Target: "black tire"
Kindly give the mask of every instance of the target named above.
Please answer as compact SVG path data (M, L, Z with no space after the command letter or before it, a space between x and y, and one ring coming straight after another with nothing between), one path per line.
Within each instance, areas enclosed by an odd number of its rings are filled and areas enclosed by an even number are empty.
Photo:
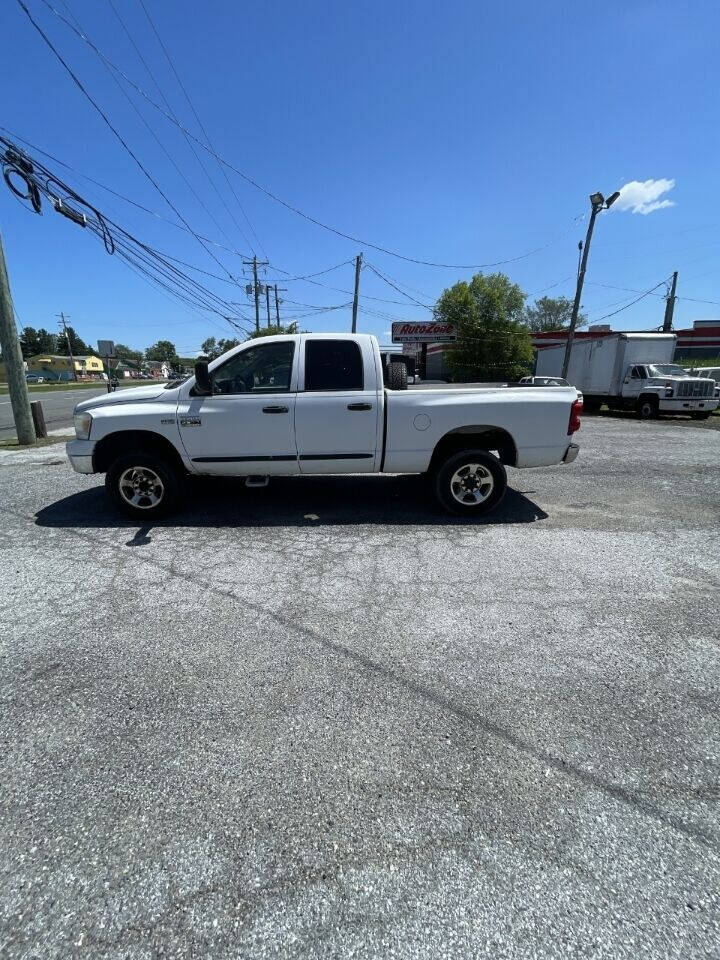
M659 413L659 399L655 396L645 396L638 399L636 411L640 419L646 420L658 418Z
M710 418L712 412L702 412L700 413L692 413L691 418L695 420L705 420Z
M408 375L405 363L398 361L392 361L388 364L387 373L387 385L390 390L406 390L408 387Z
M107 491L122 511L133 519L149 521L169 514L177 508L181 499L182 483L177 469L164 458L142 451L135 454L123 454L113 461L107 470L105 482ZM137 505L130 502L130 496L137 496ZM160 482L153 484L153 475ZM131 494L131 488L135 493Z
M452 455L438 466L434 471L433 484L436 497L446 511L470 518L482 516L496 507L504 497L507 487L507 475L504 467L497 458L486 450L476 449L467 449ZM466 495L462 493L463 466L477 465L481 470L471 472L467 475L468 487ZM478 494L482 495L486 480L492 485L484 498L479 500L474 499ZM479 488L469 489L470 481L482 480ZM462 500L463 496L467 496L467 503Z
M583 398L583 413L596 414L599 412L602 405L602 401L590 398Z

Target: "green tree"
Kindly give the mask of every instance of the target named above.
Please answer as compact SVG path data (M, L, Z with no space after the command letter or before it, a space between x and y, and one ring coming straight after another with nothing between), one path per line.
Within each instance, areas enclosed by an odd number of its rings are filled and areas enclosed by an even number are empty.
M291 322L287 324L272 324L268 327L262 328L258 331L253 331L250 335L249 339L254 339L263 337L290 334L295 334L300 333L297 322Z
M43 328L37 330L38 346L38 353L52 354L56 353L57 341L57 336Z
M457 332L457 340L450 345L447 356L454 380L477 381L517 380L529 372L533 353L528 328L522 323L525 294L501 272L489 275L476 274L470 282L461 281L445 291L436 304L434 314L437 320L453 324Z
M115 354L117 360L127 361L133 364L139 365L143 358L143 351L135 350L124 344L116 343L115 348Z
M573 305L573 301L563 296L555 298L551 297L543 297L536 300L534 306L526 306L524 313L524 321L529 330L534 333L565 330L569 328ZM581 327L587 324L587 317L580 312L576 326Z
M160 340L145 350L145 357L147 360L160 361L165 361L173 365L178 362L178 357L175 345L171 342L166 340Z
M43 352L40 336L40 332L31 327L25 327L21 336L20 340L23 359L36 356Z
M72 326L67 326L67 335L64 331L57 336L56 354L62 356L69 356L70 352L68 338L72 347L72 352L73 356L84 356L95 353L77 334Z
M202 354L210 360L214 359L231 349L239 345L242 342L236 338L230 338L217 340L215 337L209 337L202 343L201 348Z
M218 349L217 337L211 336L206 339L201 345L201 353L210 360L214 359L221 353Z

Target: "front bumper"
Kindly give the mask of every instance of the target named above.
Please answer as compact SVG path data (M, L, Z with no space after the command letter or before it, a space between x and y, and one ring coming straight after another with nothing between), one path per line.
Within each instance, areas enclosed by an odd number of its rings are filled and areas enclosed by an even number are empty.
M66 445L66 452L71 465L74 471L83 474L90 474L94 473L93 461L94 441L77 439L69 441Z
M712 397L700 398L661 398L659 404L659 408L661 412L673 412L677 413L692 412L707 412L715 410L720 405L720 401L716 398Z
M577 457L579 453L580 449L579 445L574 443L570 443L562 459L562 463L572 463Z

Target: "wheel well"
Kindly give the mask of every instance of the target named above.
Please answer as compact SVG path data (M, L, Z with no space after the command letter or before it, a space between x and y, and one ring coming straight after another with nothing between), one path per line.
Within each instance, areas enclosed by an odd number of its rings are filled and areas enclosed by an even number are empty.
M160 434L150 431L119 431L103 437L96 445L93 455L93 467L95 472L101 473L106 472L113 461L119 456L141 450L148 453L165 458L171 464L181 471L185 471L185 467L177 450L167 438Z
M640 403L641 402L646 400L650 400L655 402L659 404L659 395L655 393L641 393L638 399Z
M475 448L498 452L500 461L505 465L514 466L517 461L517 449L511 434L501 428L488 425L469 425L452 430L443 436L438 442L434 448L430 463L429 470L452 455L466 449Z

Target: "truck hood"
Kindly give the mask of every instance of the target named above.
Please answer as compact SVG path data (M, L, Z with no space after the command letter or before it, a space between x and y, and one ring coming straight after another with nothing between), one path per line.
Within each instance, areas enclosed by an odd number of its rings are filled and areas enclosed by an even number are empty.
M165 392L164 384L124 389L122 388L104 396L90 398L77 404L75 408L76 412L89 410L105 406L148 401L158 398Z

